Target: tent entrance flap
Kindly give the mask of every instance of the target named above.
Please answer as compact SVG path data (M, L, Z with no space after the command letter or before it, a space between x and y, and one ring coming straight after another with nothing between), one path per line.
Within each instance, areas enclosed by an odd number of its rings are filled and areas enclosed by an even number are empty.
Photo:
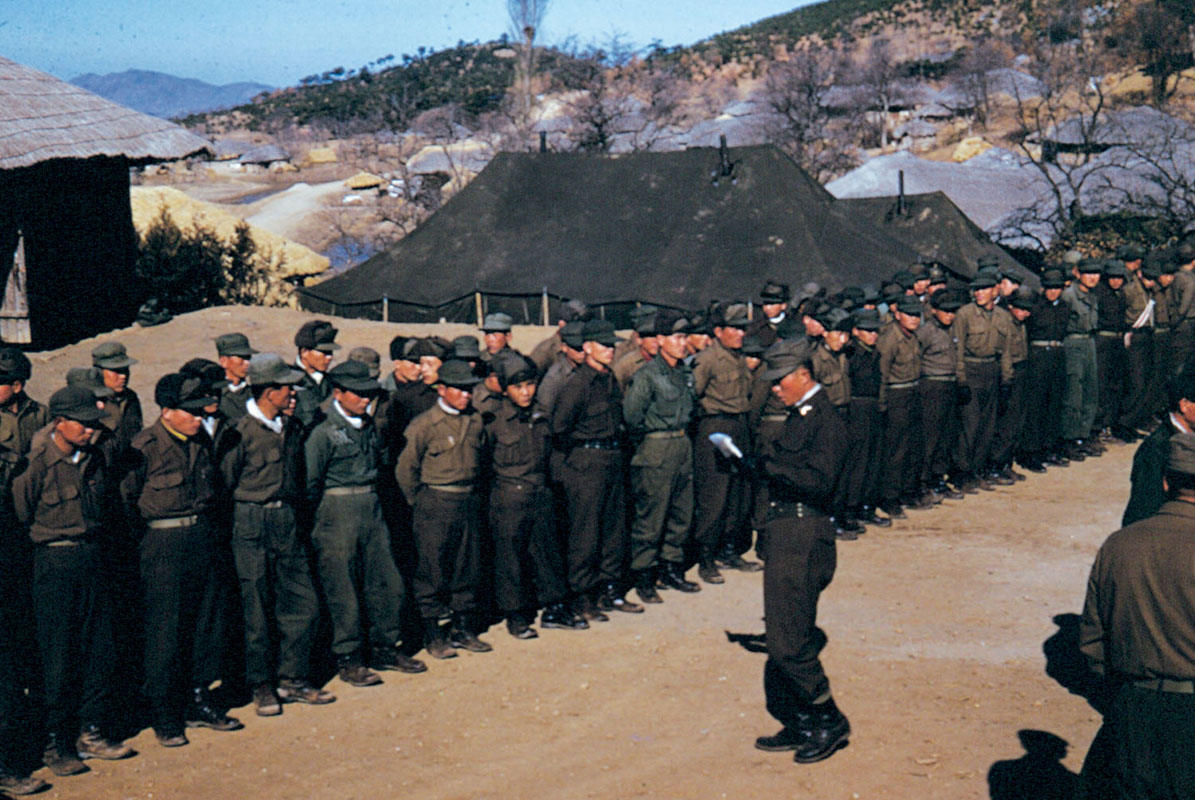
M3 303L0 307L0 341L7 343L28 344L32 342L29 318L29 311L26 290L26 264L23 234L18 230L16 247L11 260L4 291Z

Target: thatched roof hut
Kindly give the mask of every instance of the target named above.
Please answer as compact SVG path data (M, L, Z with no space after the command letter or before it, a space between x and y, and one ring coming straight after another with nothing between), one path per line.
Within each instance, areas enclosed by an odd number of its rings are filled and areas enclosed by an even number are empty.
M49 75L0 57L0 224L0 281L5 281L4 300L0 313L0 339L51 347L130 323L144 296L132 274L137 251L129 198L129 167L211 153L210 143L174 124L128 109Z

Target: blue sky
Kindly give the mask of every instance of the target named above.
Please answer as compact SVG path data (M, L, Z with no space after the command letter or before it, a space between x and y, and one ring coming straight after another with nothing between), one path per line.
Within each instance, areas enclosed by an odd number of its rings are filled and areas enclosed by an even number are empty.
M67 79L86 72L105 73L135 68L155 70L217 83L251 80L279 86L292 85L303 76L339 66L355 68L387 54L413 53L422 45L441 49L459 41L492 40L508 29L505 0L321 0L212 0L173 2L162 0L0 0L0 55ZM582 42L604 41L616 31L639 47L658 39L668 45L685 44L806 4L805 0L552 0L543 24L543 42L558 43L573 35Z

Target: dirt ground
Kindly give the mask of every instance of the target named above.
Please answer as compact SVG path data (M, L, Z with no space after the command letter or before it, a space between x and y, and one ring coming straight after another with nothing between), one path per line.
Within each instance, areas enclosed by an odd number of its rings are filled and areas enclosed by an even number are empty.
M586 632L546 631L535 641L515 641L500 627L486 634L495 652L433 663L422 676L386 673L383 687L353 688L331 680L339 702L324 708L287 706L283 717L264 720L241 708L246 729L236 733L193 732L188 748L163 750L147 730L132 741L140 754L129 762L93 763L90 775L57 779L47 798L376 798L396 795L441 798L730 798L763 797L939 799L1053 797L1043 782L1072 780L1100 721L1088 704L1047 675L1047 651L1055 675L1067 648L1053 617L1080 611L1090 561L1103 537L1116 528L1125 503L1132 448L1120 446L1095 459L924 512L840 546L838 575L823 596L820 621L830 640L823 656L837 701L853 723L851 745L824 763L806 766L752 748L753 737L778 729L764 709L761 678L765 657L732 640L762 631L761 575L730 573L726 583L687 597L664 592L665 603L637 616L620 614ZM306 315L282 310L210 309L153 329L122 331L34 358L33 394L44 399L69 367L84 364L95 341L119 337L142 363L134 368L132 384L148 402L156 376L194 354L214 356L213 338L240 329L260 348L291 354L290 337ZM343 320L339 340L349 346L368 343L384 353L390 336L405 326ZM1066 756L1028 757L1017 736L1022 730L1045 731L1070 743ZM997 774L1038 789L991 793L987 779L995 764ZM530 347L543 331L519 329L516 345Z

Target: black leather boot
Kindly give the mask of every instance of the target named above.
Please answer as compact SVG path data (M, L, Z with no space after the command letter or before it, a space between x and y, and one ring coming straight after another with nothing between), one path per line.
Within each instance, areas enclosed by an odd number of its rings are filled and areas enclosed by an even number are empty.
M700 558L698 575L701 579L707 583L714 584L723 584L725 581L719 570L715 560L713 552L709 550L703 550Z
M799 763L812 763L826 759L839 749L846 746L850 732L849 722L837 707L832 697L824 703L812 705L808 708L809 726L807 730L807 737L796 749L793 760Z
M664 561L661 564L657 579L657 585L661 588L673 589L687 593L693 593L701 591L700 585L686 580L681 565L675 562Z
M453 648L462 649L476 653L487 653L492 651L492 646L478 638L475 624L468 615L462 614L455 617L449 637Z
M663 602L656 589L656 569L646 569L635 572L635 588L640 600L646 604L654 604Z
M447 633L438 619L423 619L424 629L424 641L428 654L437 659L445 659L457 657L457 651L449 641Z
M204 727L220 731L234 731L242 729L244 725L237 719L228 715L223 711L215 707L212 703L206 687L193 687L191 700L185 712L185 726L191 728Z

